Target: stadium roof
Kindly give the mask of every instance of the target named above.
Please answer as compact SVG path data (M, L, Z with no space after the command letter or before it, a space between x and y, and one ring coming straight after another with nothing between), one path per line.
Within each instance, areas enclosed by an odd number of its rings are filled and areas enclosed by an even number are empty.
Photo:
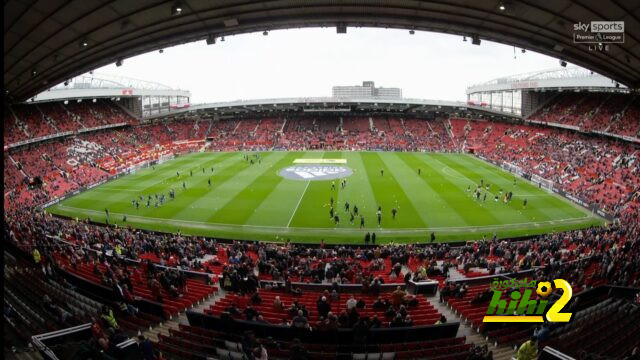
M86 74L70 79L69 83L59 84L51 89L60 89L68 87L66 86L88 88L131 88L149 90L179 90L160 83L127 77L108 74L96 73L92 74Z
M109 98L149 96L154 97L183 97L190 98L191 94L188 90L175 89L160 83L113 75L95 73L93 74L89 73L71 79L31 97L28 102L43 102L75 99L98 98Z
M146 117L150 119L168 117L196 112L203 112L225 114L253 114L259 116L267 116L271 113L291 111L335 113L354 113L358 111L369 112L394 112L411 114L412 113L464 111L471 110L487 116L499 116L503 118L520 118L520 115L505 112L495 109L469 104L465 102L406 98L398 99L355 98L341 97L306 97L304 98L286 98L239 100L224 102L200 104L191 105L190 107L173 110L169 113L156 114Z
M478 84L473 85L471 86L482 85L489 85L498 84L504 82L511 82L533 80L565 79L585 77L598 76L598 75L584 69L576 67L567 67L569 68L550 69L541 71L537 71L525 73L502 77Z
M633 88L640 88L640 3L636 0L586 1L572 0L536 1L467 0L435 1L386 0L278 0L256 1L223 0L217 1L175 0L148 0L126 1L74 0L68 1L6 0L4 9L4 87L15 100L23 100L70 78L119 60L162 48L212 37L285 28L351 26L395 28L441 32L485 39L536 51L582 66ZM590 51L586 45L573 43L573 23L589 23L596 20L625 21L625 44L611 44L608 52Z
M480 92L503 91L512 91L518 89L562 89L600 91L628 92L629 89L623 85L621 86L610 79L585 69L577 67L562 68L531 72L502 77L478 84L467 87L467 94Z

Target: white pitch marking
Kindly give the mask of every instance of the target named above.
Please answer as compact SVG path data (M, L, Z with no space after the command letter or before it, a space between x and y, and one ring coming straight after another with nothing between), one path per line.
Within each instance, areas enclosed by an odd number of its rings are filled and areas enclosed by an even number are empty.
M303 192L300 197L298 202L287 224L287 228L289 227L292 220L300 204L302 199L304 196L311 181L308 181Z
M287 228L279 226L266 225L234 224L228 224L176 219L172 219L144 216L140 216L122 213L110 212L111 215L126 215L133 220L145 221L148 223L159 223L190 224L202 228L213 227L240 228L271 229L283 231ZM416 228L390 229L384 230L385 233L394 234L400 234L429 231L471 231L472 229L483 230L489 229L494 230L517 228L527 225L532 225L536 224L543 225L551 223L551 221L527 222L496 225L472 226L435 227L429 228ZM104 214L104 211L73 207L59 204L57 207L63 209L75 210L82 213L100 215ZM597 217L590 215L582 217L553 220L556 224L573 223L588 219L597 219ZM326 230L331 228L295 227L290 229L315 232ZM342 231L349 232L358 232L360 229L353 229L343 228Z

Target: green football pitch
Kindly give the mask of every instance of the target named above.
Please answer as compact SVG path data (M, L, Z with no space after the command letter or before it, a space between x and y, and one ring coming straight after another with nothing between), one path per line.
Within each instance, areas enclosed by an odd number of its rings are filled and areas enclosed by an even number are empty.
M284 241L288 239L294 242L362 243L366 232L375 232L379 243L428 242L431 232L435 233L437 241L459 241L480 239L485 235L490 239L495 232L500 238L532 235L601 225L605 222L583 209L520 178L514 183L514 175L468 155L450 154L390 152L276 152L259 152L259 163L254 153L230 152L189 154L117 179L76 195L48 208L47 212L73 218L88 219L103 223L107 221L105 209L109 210L109 223L156 231L245 240ZM352 171L343 189L341 179L325 180L290 179L281 176L280 172L301 159L311 163L337 159L346 163L330 165L345 167ZM349 212L345 211L345 202L349 202L351 212L356 205L366 224L361 229L359 216L351 225ZM506 205L499 195L501 191L513 193L512 201ZM491 187L487 192L484 186L477 200L474 191L481 182ZM339 224L329 216L332 196ZM167 196L165 202L155 207L155 194ZM175 199L169 199L169 189L175 189ZM377 218L377 208L381 206L381 225ZM244 156L257 160L251 165ZM392 216L393 207L398 211L395 220ZM147 207L148 195L153 198Z

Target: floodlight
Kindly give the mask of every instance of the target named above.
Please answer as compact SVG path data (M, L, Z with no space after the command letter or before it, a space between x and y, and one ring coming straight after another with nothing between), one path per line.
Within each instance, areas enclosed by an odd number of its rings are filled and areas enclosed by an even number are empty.
M181 14L183 10L182 6L180 4L176 4L172 6L171 11L171 15L173 16L177 16Z

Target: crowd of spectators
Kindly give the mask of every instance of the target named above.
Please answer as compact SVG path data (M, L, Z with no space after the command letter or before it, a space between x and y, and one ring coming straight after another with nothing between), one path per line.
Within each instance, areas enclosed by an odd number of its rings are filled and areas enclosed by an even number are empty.
M20 141L44 137L70 131L75 132L79 130L113 124L125 123L130 124L137 124L136 120L109 100L99 100L94 103L85 101L80 103L73 101L66 104L59 102L14 105L5 107L4 116L5 131L4 136L5 145L13 144Z
M229 120L214 122L191 119L179 122L138 125L122 130L101 131L37 144L5 152L5 205L10 205L4 217L10 239L27 251L39 249L45 274L63 258L73 267L90 264L102 284L118 291L122 312L135 316L132 273L113 253L132 259L145 259L146 284L158 301L169 298L178 299L188 291L185 280L178 271L156 269L155 264L219 274L221 286L228 291L248 296L253 305L262 302L257 286L260 280L282 281L285 293L302 295L295 282L338 285L357 284L362 286L362 295L378 296L382 284L441 279L441 296L463 298L468 288L445 281L449 269L454 267L465 273L474 268L486 269L487 274L512 273L535 268L537 278L565 278L578 290L601 284L640 286L640 215L640 175L637 145L552 128L460 119L430 121L392 118L307 119L267 119L248 121ZM557 188L601 207L618 218L612 226L548 234L524 241L510 242L493 237L458 247L441 244L415 245L386 245L367 247L321 247L246 242L220 243L213 239L172 234L157 234L129 228L106 227L92 224L86 219L63 219L45 215L34 207L56 197L107 178L108 173L100 168L101 161L137 158L157 145L183 140L195 140L211 135L215 150L260 149L369 149L454 151L468 148L491 160L510 163L553 182ZM305 305L274 300L273 307L287 310L292 317L282 322L294 327L326 329L349 327L359 331L380 326L411 326L413 320L407 309L413 301L398 289L388 298L379 297L374 302L356 297L347 300L345 310L335 313L329 310L336 293L335 289L319 296L314 310L322 317L312 323ZM636 103L623 106L619 97L606 100L610 106L574 123L599 130L600 118L612 116L612 129L624 122L624 116L638 112ZM108 105L93 106L85 104L72 106L87 125L114 124ZM23 123L5 110L5 117L18 132L37 128L29 124L40 114L31 109L17 111L28 122ZM80 125L80 119L54 107L44 106L40 115L53 114L44 126L66 129L53 119L68 116ZM254 321L265 321L261 314L250 305L243 309L227 309ZM385 310L386 319L357 315L364 306ZM485 348L472 348L474 358L492 358ZM111 335L104 332L95 340L107 349ZM110 309L101 314L103 324L112 329ZM487 301L489 292L480 292L470 301L480 303ZM37 176L48 185L35 188L31 182ZM579 109L591 108L593 99L585 99Z
M387 245L363 248L344 247L308 247L288 243L282 244L238 242L223 244L207 238L165 234L156 234L134 229L99 226L80 221L58 218L29 209L14 211L5 215L12 239L24 246L32 246L34 241L46 242L52 237L59 237L69 243L104 253L114 251L128 258L143 258L156 263L203 271L216 272L222 275L221 285L231 291L249 294L255 292L259 279L282 280L290 287L291 282L301 282L335 284L362 284L364 293L378 294L380 285L386 283L403 283L411 279L433 278L447 273L449 267L455 266L461 269L484 268L491 274L524 271L534 267L543 269L545 275L568 272L565 276L578 286L590 285L587 281L601 279L612 284L638 286L639 257L634 257L640 249L637 240L640 235L639 223L630 223L544 235L525 241L512 242L495 238L479 241L460 247L451 247L445 244L413 245ZM572 261L587 257L601 265L591 279L584 279L582 265ZM74 255L76 261L83 261L83 252L62 246L61 250ZM203 261L204 255L210 255L213 260Z
M216 122L204 121L192 118L171 123L161 122L122 129L96 132L21 148L5 153L5 163L24 172L24 176L19 176L11 168L5 178L5 189L19 189L22 177L39 177L53 186L44 191L52 199L79 187L105 179L108 174L147 159L147 154L156 152L156 146L183 140L197 140L212 135L214 150L260 149L323 149L441 151L456 151L470 149L487 158L516 165L528 173L538 175L554 183L556 187L591 204L595 204L611 215L637 212L640 193L640 180L637 145L553 128L460 119L430 121L381 117L376 119L362 118L327 118L228 120ZM106 119L117 112L112 106L101 103L91 104L82 102L67 105L71 109L80 109L98 119ZM62 104L42 106L42 113L48 112L57 117L70 116ZM616 95L606 101L614 110L599 109L602 114L615 112L625 101ZM637 106L634 102L624 107L625 113L633 114ZM561 98L552 108L565 106ZM29 115L39 109L30 106ZM14 118L13 113L5 113L5 117ZM10 155L14 161L6 161Z
M640 138L640 117L638 117L640 106L640 99L635 95L620 93L606 94L608 95L562 92L547 105L529 117L530 120L575 126L585 131L598 131Z
M597 205L606 211L619 217L624 213L631 213L630 209L637 209L640 192L640 153L636 144L583 135L572 131L533 126L501 124L483 121L469 121L462 119L452 119L452 124L462 144L472 149L478 154L494 161L510 163L520 167L527 173L536 175L553 182L555 187L581 199L588 203Z
M228 313L236 313L250 321L267 322L254 307L264 302L256 286L262 273L276 268L284 279L284 292L299 296L303 293L291 282L319 278L326 284L350 278L349 271L353 271L354 281L362 264L373 264L375 259L388 259L392 267L383 269L388 274L398 264L415 278L426 272L428 278L447 273L448 268L480 267L489 269L491 273L511 273L536 268L535 278L564 278L572 284L576 294L583 289L602 284L638 287L640 283L640 248L638 223L544 235L530 240L513 242L494 238L455 247L446 244L410 245L382 245L369 248L321 247L243 242L221 243L211 239L155 234L131 229L98 226L79 221L61 219L24 210L6 218L10 239L26 249L34 247L41 250L42 264L55 264L60 254L69 258L72 267L82 263L94 264L95 274L103 279L103 285L115 288L121 295L122 311L134 316L137 310L128 306L132 303L131 286L132 272L117 259L105 255L110 252L133 258L152 253L155 260L146 260L148 285L161 302L160 291L176 298L186 291L178 273L171 270L155 271L154 264L171 264L185 268L209 271L213 268L221 269L221 285L229 291L244 294L250 299L246 308L227 308ZM312 310L295 302L287 303L275 297L271 305L291 313L291 318L283 318L282 324L302 329L329 330L336 328L350 328L364 336L369 329L377 327L412 326L411 297L398 288L388 296L380 297L371 303L362 299L361 295L376 294L375 286L367 287L369 278L362 277L363 293L344 300L345 311L331 312L331 303L340 299L333 290L317 294L316 306ZM107 349L118 325L109 308L101 312L101 326L115 330L106 330L97 340L103 348ZM466 286L446 282L441 290L442 297L464 297ZM492 354L481 347L473 347L469 354L477 359L490 359ZM385 317L359 316L364 307L385 310ZM489 296L480 292L471 302L485 303ZM75 247L52 240L49 236L60 236ZM206 254L215 255L211 262L199 261ZM311 311L320 315L317 321L310 321ZM89 256L89 249L97 250L97 256ZM398 277L396 281L401 284L405 279ZM448 321L442 316L438 323Z

